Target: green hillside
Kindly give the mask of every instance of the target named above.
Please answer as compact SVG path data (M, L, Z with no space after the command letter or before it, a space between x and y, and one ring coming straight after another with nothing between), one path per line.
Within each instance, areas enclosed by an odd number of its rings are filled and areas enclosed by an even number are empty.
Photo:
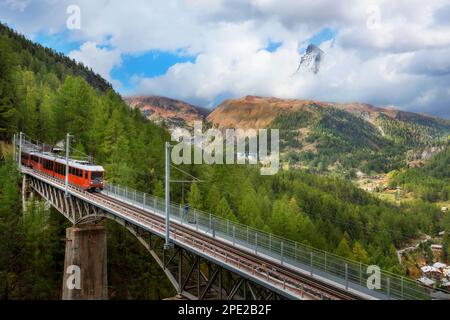
M173 201L190 203L192 207L207 210L219 215L348 257L401 273L405 271L398 263L395 248L424 233L432 234L442 229L443 222L436 206L421 200L396 206L376 199L343 179L320 176L295 170L280 173L274 176L261 176L256 166L217 166L195 165L182 168L201 179L203 183L188 185L172 184ZM94 156L96 162L105 166L108 180L162 196L164 172L164 142L170 140L167 130L150 123L137 111L131 111L116 92L104 81L83 66L28 41L2 26L0 37L0 136L5 143L10 143L12 133L21 130L34 139L54 143L61 140L69 130L73 135L75 152ZM67 224L61 215L37 201L31 203L23 213L21 205L18 174L6 152L1 152L0 171L0 299L58 299L60 294L64 245L61 241ZM373 127L356 117L334 109L317 109L311 117L299 114L294 119L280 118L276 120L291 133L298 125L311 127L309 142L318 144L318 159L324 163L335 163L335 153L349 156L359 149L362 157L364 152L382 150L396 158L395 143L385 138ZM163 274L138 242L121 227L113 222L106 222L108 229L108 264L111 299L157 299L173 295L174 291ZM383 168L393 166L383 162L382 158L373 158L374 164ZM174 172L174 179L183 177L180 173Z
M283 159L295 165L301 164L316 172L338 171L345 175L349 175L352 170L358 169L369 174L373 172L379 173L401 168L406 166L407 153L419 154L426 146L440 145L445 142L450 133L450 121L410 113L400 112L393 118L381 113L372 121L340 109L311 104L307 110L281 114L273 120L271 127L280 129L281 147L283 154Z
M401 185L405 191L413 193L424 200L433 202L440 201L450 201L450 144L448 144L443 151L437 154L422 167L409 169L396 173L390 183L393 186Z
M83 66L51 50L35 44L2 25L0 29L0 136L3 141L10 142L13 132L22 131L32 138L49 143L54 143L64 138L67 131L73 133L74 152L93 155L96 162L105 166L109 180L144 190L162 190L163 143L170 138L166 130L150 123L137 111L131 111L106 81ZM26 211L22 213L18 175L8 158L2 157L0 175L0 299L60 299L64 251L64 234L67 223L55 209L48 210L39 202L31 203ZM108 274L111 299L156 299L173 295L173 290L165 276L149 258L145 249L121 227L108 221ZM151 286L150 283L162 283L162 286Z

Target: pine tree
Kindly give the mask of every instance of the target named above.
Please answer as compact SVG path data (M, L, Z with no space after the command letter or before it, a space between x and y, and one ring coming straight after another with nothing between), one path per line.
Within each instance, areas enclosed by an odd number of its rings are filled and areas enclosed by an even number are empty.
M204 207L203 206L202 196L198 187L197 184L193 183L191 187L190 191L188 195L188 202L192 209L193 208L200 210Z
M219 201L221 201L221 198L219 190L217 186L215 185L213 185L209 190L206 199L205 203L206 201L208 208L210 208L212 210L216 209L219 204Z
M14 164L11 160L7 160L7 162L0 167L0 258L0 299L9 299L13 294L13 289L16 285L18 273L23 262L20 254L23 243L22 231L20 225L20 191L18 187L18 174Z
M228 204L227 200L226 200L223 196L217 205L214 213L221 217L222 217L229 220L237 222L238 221L236 217L233 213Z
M340 256L345 258L352 259L354 258L352 251L349 244L349 237L347 233L344 233L344 235L341 240L335 251L336 254Z
M361 262L365 264L368 264L369 262L369 257L366 251L359 241L356 241L353 246L352 250L353 256L355 260Z
M13 75L13 57L9 42L4 37L0 36L0 138L4 140L9 137L16 128L16 117L17 113L14 105L16 98Z

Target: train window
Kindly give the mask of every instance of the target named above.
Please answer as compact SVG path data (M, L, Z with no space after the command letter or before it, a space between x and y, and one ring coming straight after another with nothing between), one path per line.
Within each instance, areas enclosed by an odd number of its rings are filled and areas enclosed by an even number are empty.
M94 180L102 180L103 178L103 172L91 172L91 179Z
M63 165L58 163L57 168L57 170L58 174L63 175L65 175L64 168L64 166Z
M53 165L52 161L48 160L44 160L44 168L47 170L51 170L53 169L52 166L53 168L52 163Z
M84 178L87 179L88 179L88 171L84 171Z

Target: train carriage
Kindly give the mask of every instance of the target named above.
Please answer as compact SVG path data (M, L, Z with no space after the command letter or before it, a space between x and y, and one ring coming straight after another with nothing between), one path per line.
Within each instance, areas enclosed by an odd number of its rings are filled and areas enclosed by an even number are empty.
M103 182L104 170L102 166L92 165L86 162L70 160L69 163L69 183L77 186L85 190L103 189ZM55 162L54 176L60 179L65 179L66 167L66 163L65 159L57 158L56 157Z
M91 191L99 189L102 190L104 186L103 180L104 176L104 170L102 166L94 165L84 161L80 161L69 159L69 184L85 190ZM52 154L23 151L21 161L23 165L51 176L65 181L66 169L66 161L65 159Z
M31 153L23 152L22 152L21 159L21 163L22 165L27 167L31 167Z
M39 164L36 170L38 170L49 175L54 176L54 164L55 158L53 155L41 154L37 154L37 155L39 159Z

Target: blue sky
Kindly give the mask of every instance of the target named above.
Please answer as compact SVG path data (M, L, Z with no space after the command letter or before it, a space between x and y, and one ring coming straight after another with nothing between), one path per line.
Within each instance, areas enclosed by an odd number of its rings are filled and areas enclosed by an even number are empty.
M52 48L58 52L62 52L67 56L71 51L79 49L83 42L84 41L72 41L68 40L67 31L63 31L63 32L55 34L50 34L43 32L39 33L32 38L32 40L46 47Z
M111 77L120 83L115 89L124 94L132 94L134 90L135 82L136 77L140 78L144 77L149 78L165 75L169 68L179 63L195 63L196 55L187 55L183 52L174 52L155 50L151 50L143 53L127 54L123 54L121 58L121 64L111 69ZM69 31L65 30L59 33L55 33L41 32L33 36L33 40L45 46L68 55L72 52L79 49L84 41L71 39ZM302 47L299 48L299 53L304 54L308 44L321 45L324 41L333 40L336 35L336 31L328 27L321 30L305 41ZM282 42L277 42L269 41L268 45L263 49L273 53L282 46ZM233 95L225 93L215 98L212 104L217 104Z
M168 52L156 51L151 51L138 55L122 55L122 65L113 68L111 72L111 76L119 81L123 86L118 90L125 93L132 92L134 88L133 77L154 77L164 75L170 67L178 63L193 62L195 61L195 57L191 56L185 56L178 54Z
M154 0L133 0L132 6L127 2L115 0L94 1L84 0L0 0L0 19L31 39L65 54L85 64L111 82L116 90L125 95L162 95L206 107L214 106L227 98L238 98L249 94L285 98L310 99L340 102L361 102L450 117L450 4L443 0L428 0L425 8L421 0L380 1L375 3L371 0L318 0L313 2L300 0L220 0L212 1L172 0L163 2ZM319 73L315 75L300 73L293 75L306 48L311 43L320 46L325 53ZM68 23L74 19L73 11L67 10L74 6L78 9L79 28L70 28Z
M165 74L170 67L178 63L191 62L195 62L195 56L187 56L182 53L174 53L155 50L152 50L147 52L135 54L126 54L122 55L122 64L114 67L111 71L111 76L123 85L116 88L120 93L133 92L133 77L153 77ZM50 34L45 32L41 32L33 36L32 40L45 46L68 55L72 52L79 49L84 42L79 40L77 41L70 38L68 30L60 33Z
M133 92L135 84L133 80L136 77L147 77L149 78L163 75L174 65L178 63L195 62L196 55L189 56L181 52L177 53L153 50L139 54L123 54L121 65L114 67L111 71L111 76L122 84L116 88L118 91L125 94ZM79 50L83 42L81 41L74 41L69 38L66 31L57 34L39 33L33 40L45 46L68 55L75 50ZM303 47L298 50L302 55L305 51L307 44L311 43L318 46L325 41L334 39L336 32L329 28L324 28L308 40ZM268 45L265 49L270 52L274 52L282 46L282 42L271 42L270 40ZM230 95L224 94L214 99L214 103L219 102L229 97Z
M308 42L317 46L321 45L324 41L332 40L335 39L337 32L336 30L332 29L333 28L326 27L321 30L311 38L310 38Z

